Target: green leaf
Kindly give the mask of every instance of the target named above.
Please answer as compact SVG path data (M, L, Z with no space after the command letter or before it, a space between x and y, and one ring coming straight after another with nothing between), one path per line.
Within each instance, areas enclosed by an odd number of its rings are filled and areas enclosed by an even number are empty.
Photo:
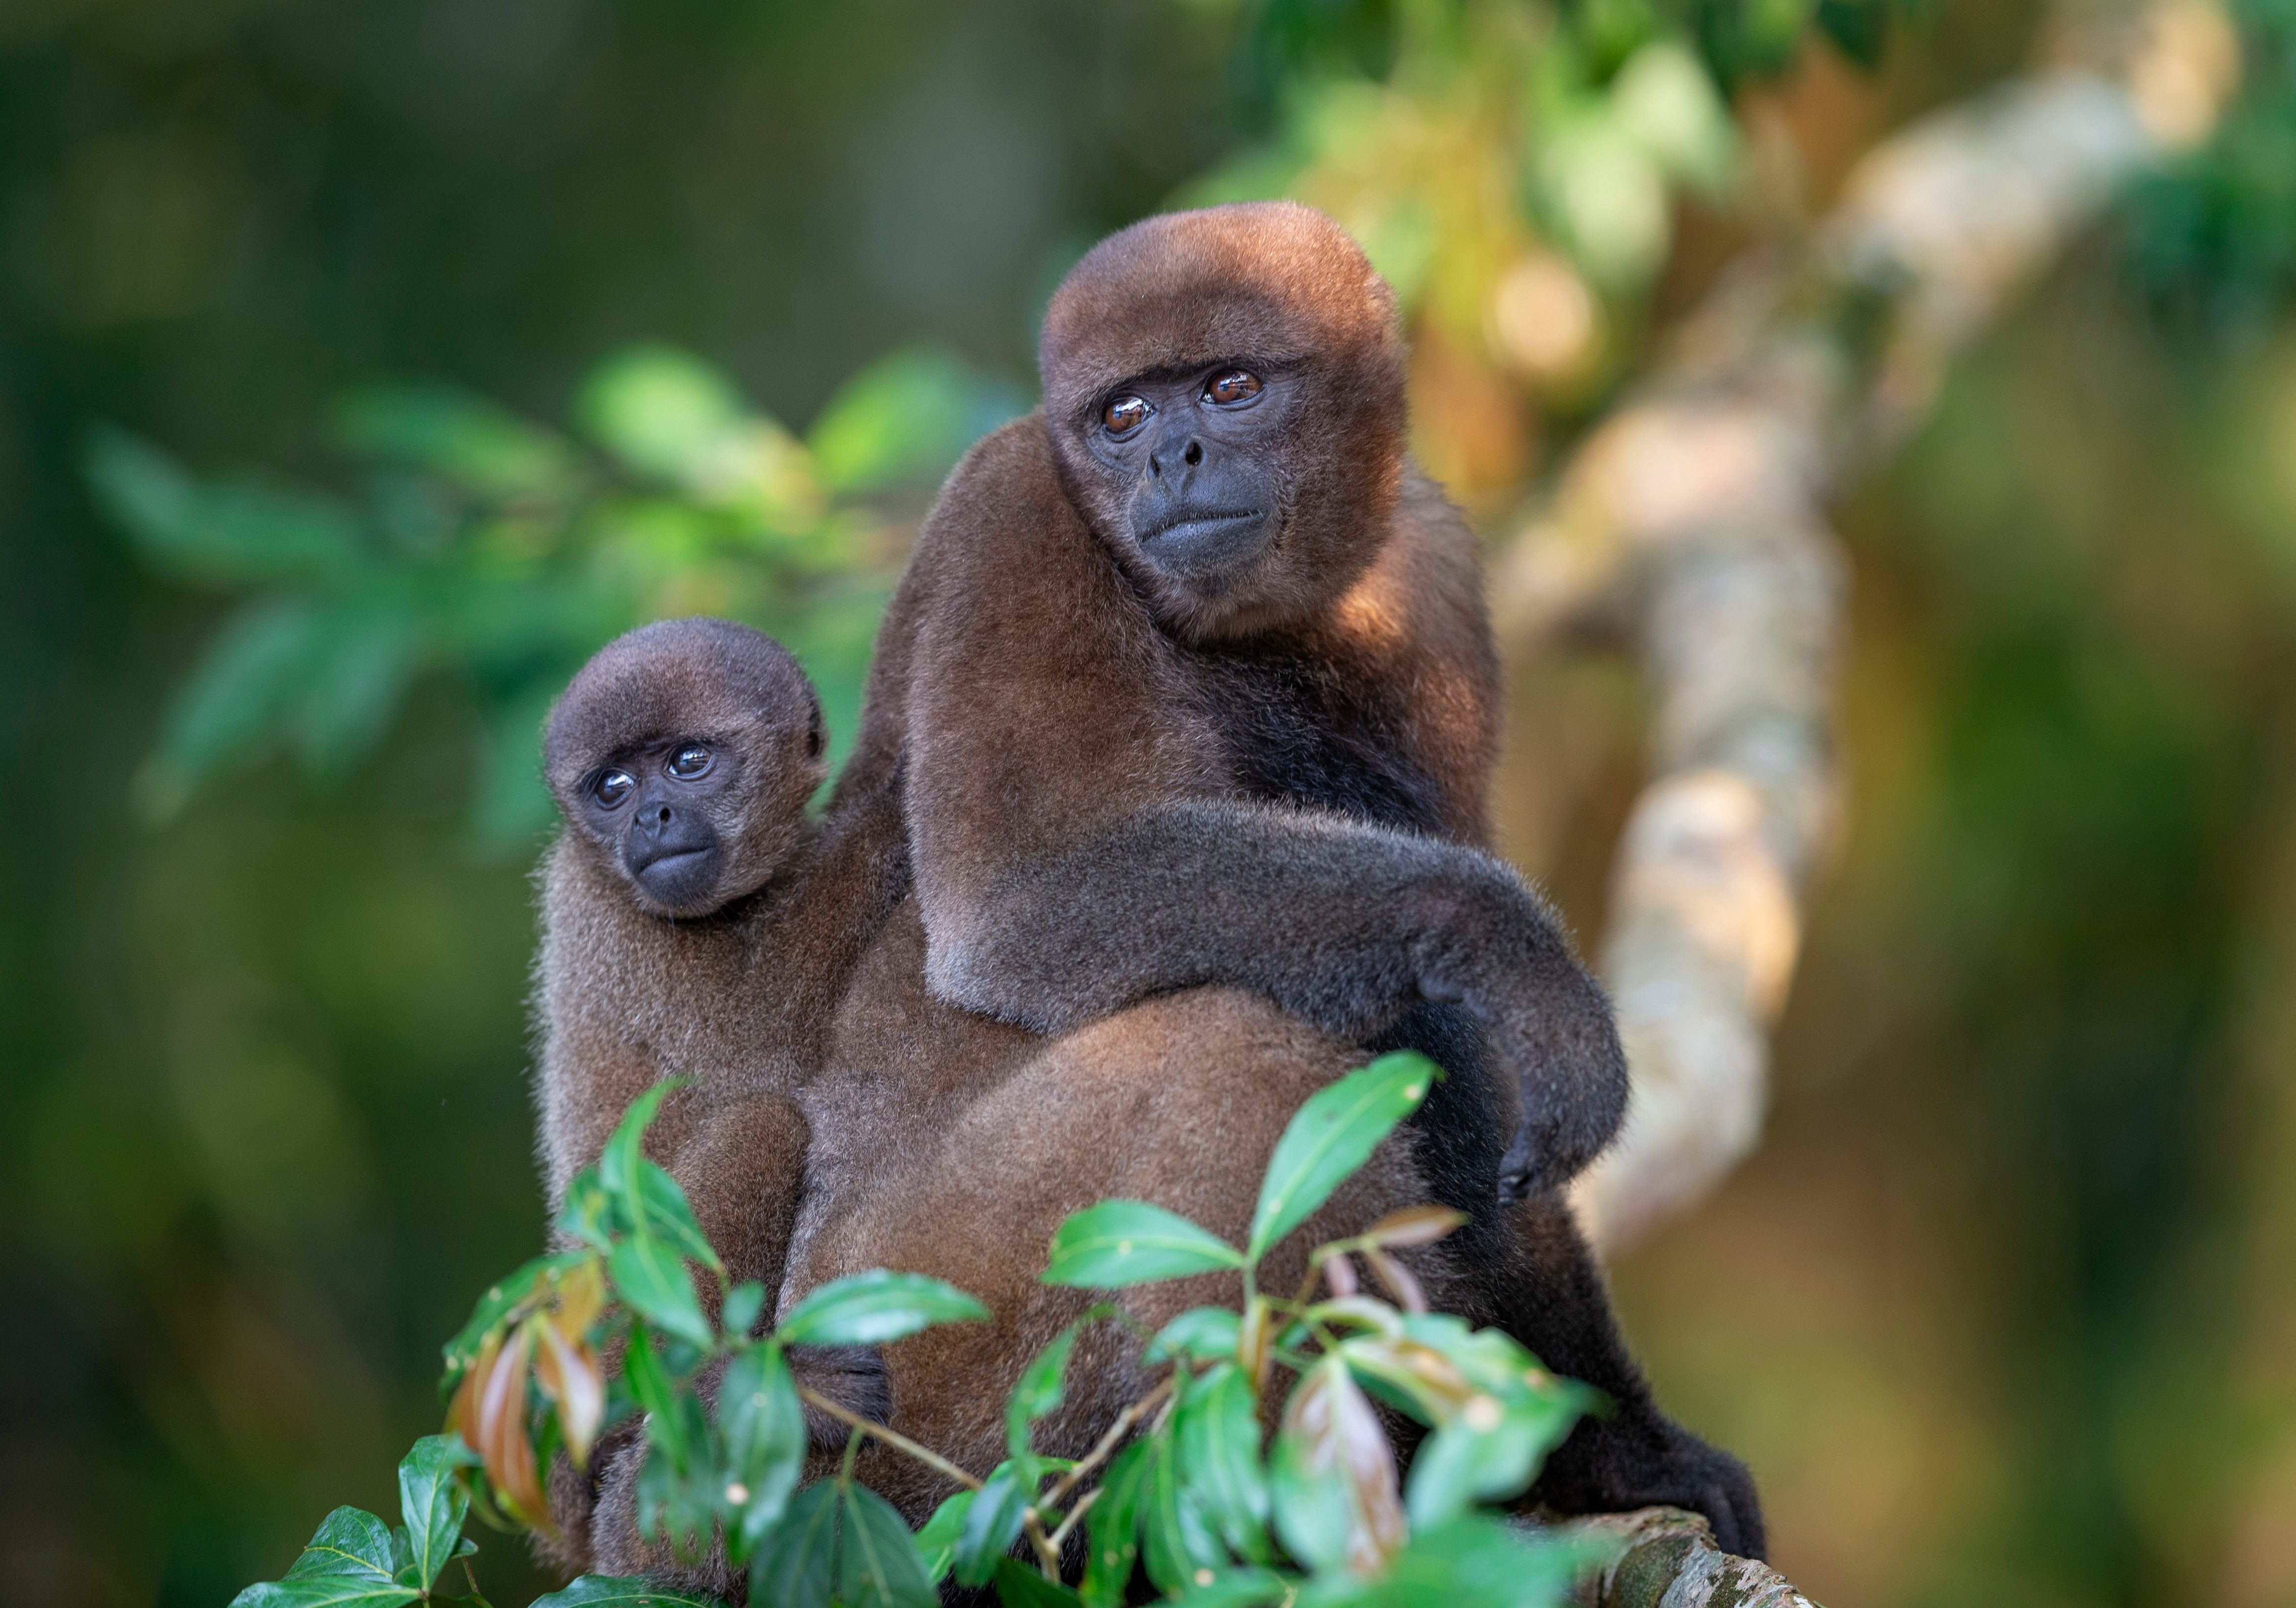
M970 1489L958 1490L942 1502L916 1533L915 1542L929 1579L938 1585L953 1566L957 1543L964 1530L974 1494Z
M996 1561L1009 1551L1022 1531L1025 1514L1035 1494L1023 1487L1013 1463L1000 1464L975 1495L955 1547L954 1568L955 1580L968 1587L986 1584L995 1571Z
M914 1537L897 1509L863 1485L842 1485L843 1526L839 1552L840 1596L846 1608L936 1608L938 1596L923 1568Z
M292 1567L280 1581L250 1586L233 1599L232 1608L393 1608L419 1600L423 1593L393 1578L394 1550L390 1527L372 1514L346 1505L329 1514Z
M823 1481L804 1488L791 1498L781 1521L764 1538L750 1568L750 1602L790 1608L827 1608L832 1600L839 1524L838 1487L833 1481Z
M1163 1208L1135 1200L1104 1201L1066 1218L1052 1239L1044 1284L1111 1289L1211 1271L1240 1269L1246 1265L1244 1256L1208 1231Z
M737 1341L748 1337L754 1327L763 1306L765 1293L762 1284L755 1281L744 1281L734 1285L728 1292L721 1307L720 1329L726 1337Z
M230 586L337 576L361 562L365 549L348 513L332 501L250 485L209 487L192 478L169 455L123 431L105 428L90 440L84 464L96 501L155 567L190 580Z
M1391 1556L1374 1596L1377 1603L1400 1608L1561 1608L1572 1600L1572 1587L1582 1554L1570 1543L1529 1538L1500 1520L1472 1515L1414 1535L1408 1544Z
M725 436L741 424L747 412L735 388L721 373L691 354L660 344L632 347L611 358L593 373L578 398L578 412L585 430L603 447L637 472L671 480L690 479Z
M1240 1344L1240 1315L1225 1308L1206 1306L1187 1309L1167 1323L1152 1340L1144 1353L1143 1360L1152 1365L1165 1362L1185 1356L1210 1361L1234 1358Z
M1122 1608L1139 1555L1139 1529L1153 1448L1147 1440L1136 1440L1112 1457L1103 1474L1098 1498L1086 1518L1088 1544L1087 1560L1080 1594L1089 1608Z
M714 1333L701 1309L690 1272L675 1249L649 1234L639 1232L618 1242L607 1260L608 1272L618 1295L629 1308L658 1329L705 1350L713 1343Z
M775 1337L788 1345L868 1345L900 1339L940 1323L988 1320L991 1314L978 1300L950 1284L924 1276L875 1269L835 1280L811 1292L782 1320Z
M1077 1334L1077 1326L1072 1325L1061 1333L1023 1372L1009 1398L1006 1416L1008 1451L1013 1458L1026 1458L1031 1452L1029 1431L1034 1423L1057 1409L1063 1398L1064 1375Z
M433 1435L418 1440L398 1467L399 1492L416 1584L427 1590L455 1552L469 1506L468 1490L457 1476L457 1470L477 1464L480 1458L456 1437Z
M534 1599L531 1608L725 1608L715 1599L676 1592L644 1579L585 1575L574 1580L562 1589Z
M1230 1561L1184 1477L1179 1456L1168 1427L1149 1443L1153 1448L1145 1474L1144 1561L1151 1580L1168 1595L1207 1582L1227 1566Z
M625 1232L647 1221L647 1205L642 1192L640 1173L644 1133L655 1118L665 1096L687 1080L674 1077L659 1080L630 1102L603 1149L596 1168L599 1184L619 1201L627 1215Z
M1272 1570L1254 1567L1234 1570L1218 1575L1210 1584L1193 1587L1175 1600L1186 1608L1252 1608L1256 1604L1277 1601L1297 1587L1297 1581L1278 1574Z
M770 1341L741 1349L728 1366L717 1396L717 1416L724 1445L728 1545L735 1563L745 1560L782 1515L802 1470L808 1442L801 1400L780 1345Z
M361 455L424 471L459 489L485 499L504 500L569 495L577 470L572 448L564 439L483 398L451 386L430 384L379 384L351 393L338 408L334 434L340 445Z
M1261 1456L1258 1399L1249 1377L1234 1361L1218 1363L1190 1385L1185 1402L1175 1412L1173 1432L1184 1482L1232 1553L1252 1563L1269 1563L1275 1559L1265 1531L1270 1511L1268 1486Z
M1303 1374L1283 1415L1272 1462L1272 1488L1277 1528L1292 1555L1321 1574L1344 1568L1358 1575L1375 1576L1406 1538L1407 1525L1398 1496L1393 1449L1383 1425L1341 1358L1333 1354L1318 1361Z
M568 678L563 675L491 699L482 712L484 724L476 764L478 784L468 818L472 845L481 851L498 855L531 848L556 819L555 806L541 777L541 735L551 703ZM595 643L586 634L585 648Z
M636 1162L636 1194L645 1229L669 1243L682 1255L722 1274L724 1265L694 1219L685 1193L664 1169L641 1157Z
M481 1296L466 1325L441 1350L451 1378L473 1362L485 1335L505 1319L512 1310L532 1296L546 1276L580 1266L589 1253L577 1250L534 1259L491 1287Z
M847 493L871 489L894 482L939 478L972 441L1026 409L1027 403L1008 387L986 381L953 354L930 347L899 350L879 359L846 381L824 406L807 436L824 483L834 491Z
M318 621L320 641L292 709L292 728L306 773L322 779L336 779L373 750L396 711L416 668L419 643L415 624L404 607L364 602L355 606L329 610Z
M999 1559L993 1579L997 1598L1003 1608L1077 1608L1081 1600L1078 1592L1057 1582L1049 1580L1037 1570L1011 1557Z
M139 805L149 818L164 821L178 812L199 783L219 771L251 758L277 738L308 681L324 643L323 612L306 599L272 595L259 599L235 613L210 643L189 681L174 695L157 751L136 782Z
M1247 1255L1254 1262L1316 1210L1366 1161L1373 1150L1419 1104L1441 1072L1435 1063L1413 1051L1388 1054L1312 1095L1291 1121L1275 1148L1258 1201Z

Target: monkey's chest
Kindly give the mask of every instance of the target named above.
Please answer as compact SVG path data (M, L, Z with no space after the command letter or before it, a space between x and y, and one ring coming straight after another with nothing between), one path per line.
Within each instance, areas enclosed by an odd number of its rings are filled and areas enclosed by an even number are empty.
M1218 734L1237 789L1252 798L1333 810L1372 824L1428 833L1441 833L1448 815L1439 784L1416 754L1409 710L1383 689L1327 666L1287 660L1224 658L1207 661L1201 683L1202 713Z

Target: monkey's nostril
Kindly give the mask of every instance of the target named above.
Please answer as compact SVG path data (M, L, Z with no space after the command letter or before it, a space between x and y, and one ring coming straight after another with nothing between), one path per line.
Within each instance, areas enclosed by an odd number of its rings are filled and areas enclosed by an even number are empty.
M1185 463L1190 466L1195 466L1202 462L1203 451L1200 442L1191 441L1187 446L1183 455Z

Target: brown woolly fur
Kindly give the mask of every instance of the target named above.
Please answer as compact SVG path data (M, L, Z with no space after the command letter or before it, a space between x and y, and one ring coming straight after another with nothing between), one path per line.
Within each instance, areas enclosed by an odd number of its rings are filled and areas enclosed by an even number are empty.
M1399 340L1392 298L1341 230L1308 209L1272 204L1153 218L1096 247L1054 297L1041 349L1046 408L989 436L951 474L882 626L859 741L840 796L865 797L900 778L915 888L856 972L825 1072L803 1091L813 1148L783 1302L836 1273L882 1264L939 1273L988 1299L996 1326L931 1332L889 1350L892 1423L983 1473L1001 1455L999 1405L1019 1369L1081 1303L1034 1284L1046 1235L1065 1211L1111 1195L1142 1195L1239 1234L1274 1137L1308 1092L1377 1048L1421 1048L1449 1071L1416 1120L1329 1210L1332 1230L1383 1202L1438 1199L1473 1218L1430 1263L1431 1293L1478 1323L1497 1323L1618 1404L1557 1451L1534 1496L1578 1511L1671 1500L1704 1511L1737 1551L1760 1549L1759 1507L1742 1468L1665 1421L1618 1338L1600 1280L1554 1191L1615 1131L1625 1067L1607 1002L1539 898L1482 849L1498 683L1472 535L1405 456ZM1055 1434L1070 1440L1108 1423L1138 1375L1113 1334L1095 1341ZM873 1473L917 1517L931 1485L872 1456ZM1175 518L1214 533L1173 557ZM1199 1293L1155 1290L1136 1302L1144 1316Z
M898 809L888 795L849 805L817 827L804 813L822 771L817 707L811 685L779 644L745 628L695 619L648 626L608 645L575 680L553 710L546 751L550 783L570 821L541 870L542 939L536 967L538 1144L554 1217L575 1173L594 1162L631 1100L673 1074L693 1080L669 1095L648 1138L648 1150L677 1177L734 1275L779 1288L800 1185L808 1133L794 1094L820 1060L849 972L906 882ZM713 890L679 915L666 915L627 872L615 839L598 830L583 790L608 765L695 739L715 743L725 784L709 800L718 840L735 846ZM562 1469L553 1481L554 1509L569 1538L560 1562L585 1568L591 1482Z
M1324 214L1292 201L1242 203L1148 218L1102 242L1069 274L1049 306L1039 349L1046 422L1065 484L1088 521L1174 628L1197 639L1224 638L1298 619L1332 602L1356 580L1377 551L1400 491L1406 419L1404 349L1393 295L1351 239ZM1247 590L1209 596L1169 583L1140 558L1125 530L1115 491L1095 470L1086 440L1103 403L1136 375L1182 373L1231 363L1298 383L1289 406L1311 427L1288 433L1277 451L1275 556Z

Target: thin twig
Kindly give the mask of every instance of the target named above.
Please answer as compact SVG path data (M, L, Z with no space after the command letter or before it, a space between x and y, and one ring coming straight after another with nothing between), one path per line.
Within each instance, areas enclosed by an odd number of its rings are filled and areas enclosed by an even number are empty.
M1057 1582L1059 1579L1059 1553L1044 1530L1037 1508L1032 1506L1024 1511L1024 1530L1031 1546L1037 1555L1040 1571L1048 1579Z
M1056 1552L1063 1541L1078 1522L1100 1497L1103 1488L1095 1488L1083 1496L1048 1538L1049 1543Z
M801 1399L860 1432L873 1437L954 1480L975 1492L982 1489L983 1481L908 1438L865 1418L808 1387L800 1386Z
M1151 1391L1124 1410L1092 1449L1065 1473L1046 1496L1046 1502L1057 1504L1084 1476L1111 1455L1137 1420L1172 1391L1173 1379L1169 1374Z

